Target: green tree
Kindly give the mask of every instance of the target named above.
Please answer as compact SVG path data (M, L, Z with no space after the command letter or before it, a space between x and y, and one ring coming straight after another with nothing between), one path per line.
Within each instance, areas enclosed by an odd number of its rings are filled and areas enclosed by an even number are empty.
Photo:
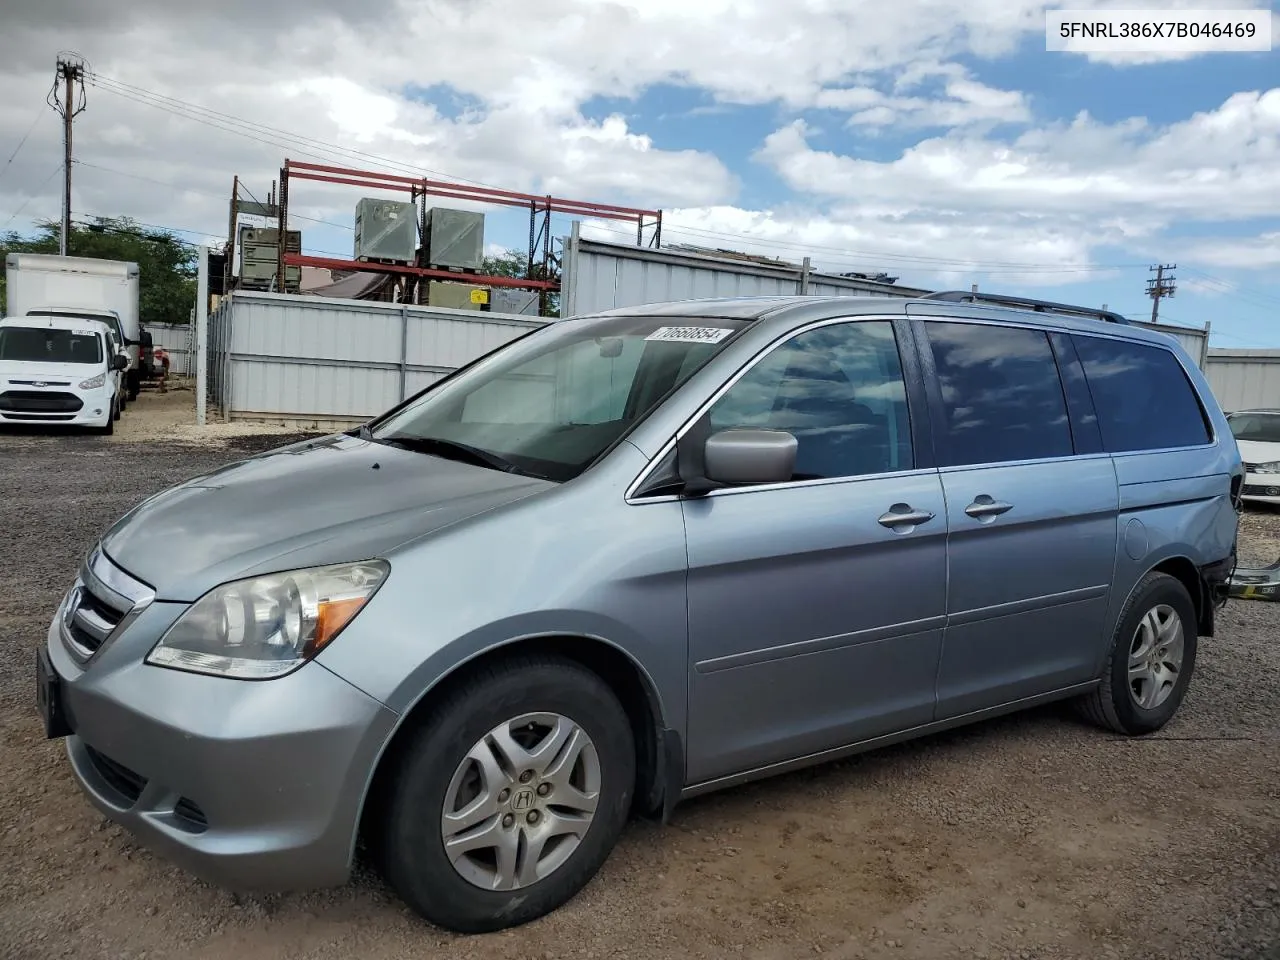
M483 257L480 273L491 276L515 277L528 278L528 253L510 249L498 254ZM552 316L559 316L560 293L551 293L546 296L544 314ZM543 268L540 263L535 265L534 279L542 279Z
M68 253L73 256L134 262L139 266L140 314L142 323L187 323L196 295L196 249L169 231L140 225L128 218L98 218L88 224L74 224L68 243ZM0 235L0 256L11 252L57 254L59 249L59 224L51 221L38 222L35 234L25 237L15 232ZM4 299L5 288L4 279L0 277L0 302Z

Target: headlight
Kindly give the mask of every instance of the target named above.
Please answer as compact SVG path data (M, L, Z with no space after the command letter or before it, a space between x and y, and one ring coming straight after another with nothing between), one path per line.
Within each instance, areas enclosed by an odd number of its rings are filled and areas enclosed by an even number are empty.
M1273 461L1254 465L1253 472L1271 474L1280 473L1280 461Z
M384 581L390 570L386 561L375 560L286 572L227 583L217 587L193 604L169 629L146 657L146 663L198 673L242 679L269 679L285 675L315 656L351 621Z
M79 384L79 388L85 390L97 389L103 387L106 381L106 374L104 373L83 381Z

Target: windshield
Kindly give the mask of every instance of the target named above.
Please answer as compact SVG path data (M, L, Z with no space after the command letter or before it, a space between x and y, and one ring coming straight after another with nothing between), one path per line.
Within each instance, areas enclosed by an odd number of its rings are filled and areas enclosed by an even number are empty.
M1240 413L1227 418L1232 432L1236 440L1280 443L1280 414L1256 413Z
M98 334L89 330L74 330L11 326L0 327L0 360L94 365L103 362L101 339Z
M75 318L93 320L104 323L112 332L117 343L124 344L124 339L118 317L115 313L82 312L70 310L38 310L28 312L26 316L40 316L66 318Z
M745 322L720 319L696 321L672 317L609 317L554 322L482 361L414 401L373 428L371 438L438 455L459 457L560 482L577 476L720 350Z

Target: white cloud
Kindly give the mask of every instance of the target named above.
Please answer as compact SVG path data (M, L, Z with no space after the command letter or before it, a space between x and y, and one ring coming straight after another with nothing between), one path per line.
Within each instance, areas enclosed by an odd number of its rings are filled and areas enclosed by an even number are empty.
M1280 268L1280 231L1266 233L1253 238L1224 239L1211 242L1200 242L1192 244L1179 256L1187 260L1223 268L1262 270Z
M831 87L818 91L813 98L813 107L851 112L849 126L896 127L958 127L984 123L1022 123L1032 119L1026 96L1019 91L1000 90L978 82L962 70L948 72L953 77L945 85L942 96L933 98L917 96L909 97L891 95L871 86ZM914 86L921 75L914 73L909 84Z
M217 233L224 228L232 174L240 174L261 199L285 156L371 168L377 161L324 146L333 143L418 169L519 190L667 208L668 235L675 240L681 227L731 235L703 241L728 247L740 233L778 253L793 242L843 249L846 267L896 270L894 264L934 265L950 277L983 262L1072 264L1059 272L1008 266L1009 274L1049 283L1091 276L1081 268L1100 243L1151 243L1175 218L1211 222L1280 213L1280 92L1240 94L1211 112L1163 129L1137 120L1109 126L1088 118L1014 136L993 136L996 124L1030 124L1034 106L1022 92L985 85L954 57L1005 55L1023 42L1043 43L1046 3L1035 0L792 0L545 0L534 16L522 0L374 0L360 7L329 0L272 3L270 31L245 28L263 15L260 0L231 0L211 8L145 0L115 6L89 0L7 0L0 40L0 164L44 101L57 49L79 47L100 74L238 118L307 135L315 143L281 142L258 128L231 131L193 122L179 103L164 102L167 111L91 86L89 110L77 120L76 209ZM942 129L886 163L829 153L804 125L780 126L758 153L797 193L792 202L764 212L744 209L736 179L721 159L706 151L664 148L635 117L592 115L586 106L593 96L632 96L659 82L703 90L714 104L771 104L782 112L823 107L860 137L885 129ZM58 125L49 111L0 183L0 223L27 201L18 221L57 214ZM357 189L308 185L292 196L294 212L349 223ZM459 115L446 102L424 103L405 96L410 85L423 90L446 84L469 104ZM1072 6L1132 6L1141 0L1076 0ZM711 112L705 125L729 122Z
M1161 129L1140 120L1104 125L1082 113L1073 121L1003 140L960 132L923 140L889 163L867 160L814 149L805 123L799 120L770 134L757 155L798 191L852 203L871 196L879 204L903 204L907 209L1078 217L1120 216L1157 226L1173 217L1215 221L1280 215L1280 87L1269 91L1235 94L1218 108Z

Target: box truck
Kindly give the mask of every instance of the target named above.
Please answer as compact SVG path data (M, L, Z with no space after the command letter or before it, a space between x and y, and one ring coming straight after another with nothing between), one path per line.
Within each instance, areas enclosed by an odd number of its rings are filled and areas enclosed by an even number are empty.
M41 254L11 253L6 256L7 303L5 313L11 317L34 316L73 317L102 321L114 329L129 358L129 365L125 374L126 388L125 396L130 400L136 399L142 382L142 336L139 308L139 267L132 262Z

